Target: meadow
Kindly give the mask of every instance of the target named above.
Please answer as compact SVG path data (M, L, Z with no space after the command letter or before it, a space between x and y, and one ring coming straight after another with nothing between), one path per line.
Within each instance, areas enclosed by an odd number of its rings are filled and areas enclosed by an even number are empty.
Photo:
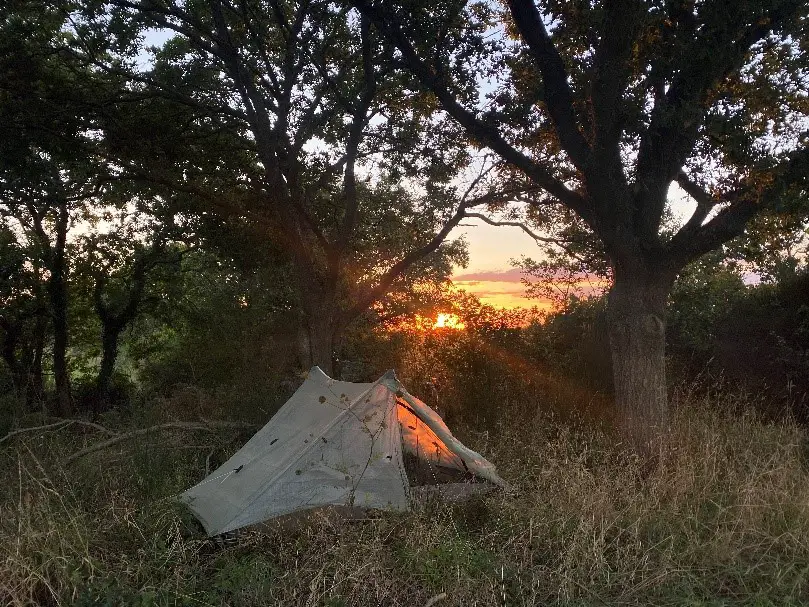
M347 520L324 512L246 532L233 547L208 541L193 518L172 497L203 477L210 458L225 457L250 436L251 429L200 431L173 429L145 434L70 461L71 454L109 438L97 428L79 423L17 434L0 444L0 603L12 605L420 605L796 605L809 603L809 442L806 431L785 417L777 421L758 414L755 399L737 391L706 395L687 384L673 389L675 416L666 461L649 472L616 439L608 424L555 412L540 389L529 402L525 393L509 395L507 384L495 390L480 388L468 397L513 404L484 426L456 415L455 434L496 463L502 476L516 485L512 493L497 492L458 504L423 503L409 513L370 512L362 520ZM221 404L199 392L187 391L173 398L142 401L125 414L111 411L99 422L111 432L124 432L177 420L181 412L191 421L224 415ZM46 420L30 414L20 426L41 426Z

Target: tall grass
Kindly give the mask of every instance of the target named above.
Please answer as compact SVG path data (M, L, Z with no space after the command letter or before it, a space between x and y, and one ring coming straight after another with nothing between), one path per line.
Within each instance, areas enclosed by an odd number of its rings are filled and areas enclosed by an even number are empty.
M429 503L407 514L372 513L363 521L345 521L319 513L302 522L274 526L247 534L236 548L219 548L207 541L187 513L169 498L200 478L212 448L222 457L245 437L156 436L91 455L67 467L65 456L95 437L71 428L48 434L22 434L2 446L0 501L0 604L23 605L420 605L445 592L438 605L547 605L652 604L665 605L809 605L809 483L806 432L789 422L766 422L730 395L710 401L678 398L668 460L650 474L603 429L538 413L515 424L505 415L485 432L465 428L464 439L496 462L502 475L519 486L516 494L497 493L457 505Z

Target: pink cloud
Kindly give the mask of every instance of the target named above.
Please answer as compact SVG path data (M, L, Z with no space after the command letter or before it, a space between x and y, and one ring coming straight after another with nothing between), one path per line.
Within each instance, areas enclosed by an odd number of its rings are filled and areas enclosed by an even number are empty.
M478 281L495 282L520 283L523 271L518 268L512 268L514 269L474 272L458 275L453 277L453 281L460 282Z

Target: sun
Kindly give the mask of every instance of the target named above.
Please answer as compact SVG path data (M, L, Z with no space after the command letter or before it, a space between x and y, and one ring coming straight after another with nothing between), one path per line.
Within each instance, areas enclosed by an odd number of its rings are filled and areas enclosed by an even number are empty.
M446 313L439 313L433 326L434 329L448 329L461 330L465 328L465 324L461 320L456 314Z
M417 314L411 319L406 319L399 322L395 325L387 328L388 330L421 333L455 331L466 330L466 325L456 313L438 313L434 316L424 316Z

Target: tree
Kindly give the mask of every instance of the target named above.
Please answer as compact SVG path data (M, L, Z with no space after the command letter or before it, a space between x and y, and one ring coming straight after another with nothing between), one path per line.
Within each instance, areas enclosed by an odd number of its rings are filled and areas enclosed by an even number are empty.
M88 31L109 30L111 40L121 22L171 32L176 36L155 53L153 70L143 70L134 65L105 65L109 71L126 74L133 89L193 111L192 125L230 133L239 160L227 176L224 168L232 159L211 148L206 151L218 164L209 174L181 160L172 174L152 168L140 171L148 180L162 176L179 190L194 191L214 209L226 201L229 213L260 227L288 257L303 315L309 362L331 372L334 351L346 327L430 258L455 256L458 249L443 243L466 209L493 197L478 179L476 187L461 191L451 182L467 160L465 137L449 120L439 120L431 97L412 90L410 76L399 68L394 49L377 35L366 18L327 1L268 2L112 0L111 11L100 16L88 11ZM396 212L378 213L384 204L395 206ZM405 236L393 239L377 238L383 232ZM376 242L379 248L369 251L367 242ZM374 219L384 219L383 224L374 226Z
M765 281L778 283L791 280L805 267L809 256L809 218L804 210L791 209L791 212L769 213L761 213L752 220L744 236L729 243L727 247L729 256L744 262Z
M540 208L552 203L577 216L599 240L609 259L613 280L608 306L616 404L625 440L652 459L669 424L665 377L665 307L667 295L678 273L689 263L741 233L749 220L762 209L777 207L790 193L805 192L809 157L805 127L808 111L805 93L807 5L800 0L672 2L618 0L611 2L547 2L537 6L533 0L508 0L498 18L489 21L485 4L462 2L432 4L350 0L399 51L403 62L477 144L495 151L516 178L531 183L544 192L531 203ZM692 216L671 237L661 230L669 190L675 181L697 202ZM455 67L471 60L460 56L451 41L485 29L474 81ZM480 90L484 103L459 97L458 91L488 80L495 90Z
M744 297L747 290L737 263L727 261L725 251L717 250L702 257L681 272L670 293L668 320L670 330L668 343L673 355L691 359L690 363L697 363L701 372L714 352L717 339L718 323L734 306L737 301Z
M141 314L144 302L159 297L154 284L154 276L160 268L173 268L178 271L183 254L193 249L175 242L184 237L184 229L176 224L173 215L160 217L161 205L153 203L150 208L143 203L134 213L124 211L110 231L102 232L95 230L83 238L83 257L77 264L77 273L83 273L89 278L92 304L101 324L101 357L92 404L94 418L109 406L110 389L119 349L121 334Z
M32 255L19 241L14 229L4 219L0 223L0 311L0 354L11 376L13 389L18 397L27 399L29 406L42 401L42 354L44 338L44 322L43 300L41 271L28 262Z
M58 10L41 10L25 5L0 23L0 177L0 213L16 220L16 228L24 233L33 252L34 266L44 271L53 333L53 368L56 387L56 409L59 414L68 414L72 409L68 360L68 287L69 265L66 250L69 226L79 207L94 195L96 187L95 142L88 132L92 127L85 110L87 101L98 93L95 81L81 65L72 62L62 54L53 51L52 42L62 36L63 14Z
M611 270L605 254L599 242L593 238L591 232L579 221L570 221L566 218L555 218L546 211L541 218L530 212L525 220L537 227L542 227L545 231L556 226L553 236L538 241L541 257L537 260L525 256L511 263L521 268L523 274L521 281L526 288L525 297L540 299L551 303L554 311L566 311L569 306L584 298L604 295L612 281Z

